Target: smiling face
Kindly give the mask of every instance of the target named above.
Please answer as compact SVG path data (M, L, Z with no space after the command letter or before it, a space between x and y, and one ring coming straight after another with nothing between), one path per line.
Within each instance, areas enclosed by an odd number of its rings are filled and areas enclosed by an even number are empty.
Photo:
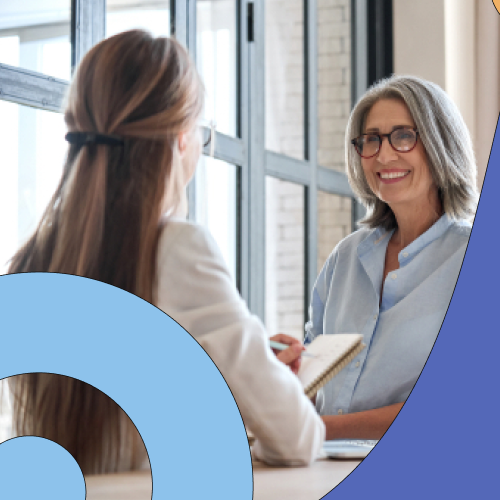
M391 147L387 138L383 138L379 152L371 158L361 158L361 164L367 181L374 194L381 200L388 204L395 213L401 208L421 211L434 203L437 198L437 189L433 182L430 171L426 154L420 138L418 138L416 146L409 152L398 152ZM366 118L363 133L389 134L394 130L402 127L417 128L405 103L398 99L383 99L378 101L373 105Z

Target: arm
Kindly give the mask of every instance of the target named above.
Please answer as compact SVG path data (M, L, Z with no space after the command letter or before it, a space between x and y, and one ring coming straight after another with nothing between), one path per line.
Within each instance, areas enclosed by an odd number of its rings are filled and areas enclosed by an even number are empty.
M201 345L219 368L234 396L245 424L256 437L254 452L256 457L272 464L305 465L313 461L319 454L324 438L325 426L306 397L298 380L289 368L276 359L269 346L269 340L262 324L255 316L251 315L233 284L217 245L206 231L199 227L184 223L170 226L167 222L166 234L161 237L158 253L158 293L156 304L187 330Z
M386 407L342 415L333 415L323 416L322 419L326 426L326 440L341 439L380 439L387 430L400 411L404 403L397 403Z

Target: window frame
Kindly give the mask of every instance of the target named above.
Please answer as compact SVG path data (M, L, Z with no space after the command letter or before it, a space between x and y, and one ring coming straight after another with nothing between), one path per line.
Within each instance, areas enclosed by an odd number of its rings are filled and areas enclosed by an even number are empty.
M318 190L333 194L352 198L352 228L365 211L355 199L345 173L328 169L318 164L317 152L318 134L317 86L318 80L317 0L304 0L304 112L305 156L303 161L267 150L265 146L265 68L261 62L265 57L265 6L262 0L235 0L237 5L237 138L216 132L214 157L235 165L238 169L237 182L237 252L237 285L250 310L261 318L265 318L265 178L269 176L303 185L305 194L304 263L304 311L307 315L310 294L317 274L317 243L318 223L317 204ZM360 97L375 77L379 78L392 74L392 0L376 0L377 30L368 23L368 0L351 0L351 37L352 105ZM69 82L36 72L0 63L0 99L43 110L60 113ZM85 53L105 36L106 0L71 0L71 62L73 70ZM170 0L170 32L196 57L196 0ZM190 212L195 213L195 186L191 185L188 189ZM253 32L253 40L249 40L249 29ZM202 154L209 154L208 147ZM377 68L375 73L369 68Z

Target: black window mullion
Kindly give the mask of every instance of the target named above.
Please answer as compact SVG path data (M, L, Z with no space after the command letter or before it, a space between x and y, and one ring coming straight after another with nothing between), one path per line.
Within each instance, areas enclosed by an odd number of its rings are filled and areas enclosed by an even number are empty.
M248 298L248 288L243 287L248 285L247 275L244 279L243 262L243 198L242 179L246 175L248 168L248 157L246 144L248 144L248 130L247 121L243 124L248 111L247 107L248 99L248 89L247 80L244 82L242 78L248 74L248 62L246 49L247 25L243 16L245 12L243 0L236 0L236 45L236 108L237 112L236 119L236 133L242 147L242 156L241 161L235 163L240 167L237 169L236 202L237 204L236 211L236 281L237 287L244 299Z
M392 0L373 0L368 3L368 16L369 22L367 23L368 43L368 85L391 75L393 71L393 55Z
M317 160L318 138L318 114L317 103L318 73L317 20L317 0L305 0L304 22L305 60L305 120L306 157L309 161L309 171L310 177L309 186L305 188L305 233L304 294L304 324L307 319L308 313L309 298L317 275L317 241L318 237L317 184Z

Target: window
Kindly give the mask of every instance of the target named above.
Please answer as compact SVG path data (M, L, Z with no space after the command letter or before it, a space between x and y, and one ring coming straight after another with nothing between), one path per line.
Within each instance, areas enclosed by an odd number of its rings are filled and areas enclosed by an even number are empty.
M155 36L170 36L170 8L168 0L106 0L106 17L105 21L107 37L131 29L144 29L148 30Z
M34 11L35 4L31 2L3 2L0 8L0 64L4 63L13 66L50 75L58 78L69 79L71 66L70 24L71 10L71 0L43 0L38 2Z
M0 168L0 210L3 215L0 218L0 262L2 267L35 228L59 181L61 175L67 147L64 138L66 132L63 118L61 114L4 101L0 101L0 149L2 156Z
M320 267L337 242L355 228L360 212L345 176L343 135L351 104L366 87L369 79L366 32L368 0L269 0L262 2L239 0L45 0L37 3L37 11L30 10L32 3L14 2L0 6L0 186L0 272L5 272L5 262L33 229L59 178L66 149L61 108L72 68L94 44L107 35L133 28L146 28L156 35L175 35L192 53L207 88L204 118L215 123L215 148L205 150L195 177L189 188L189 217L208 227L218 242L238 288L252 311L266 321L271 332L284 331L302 338L311 289Z

